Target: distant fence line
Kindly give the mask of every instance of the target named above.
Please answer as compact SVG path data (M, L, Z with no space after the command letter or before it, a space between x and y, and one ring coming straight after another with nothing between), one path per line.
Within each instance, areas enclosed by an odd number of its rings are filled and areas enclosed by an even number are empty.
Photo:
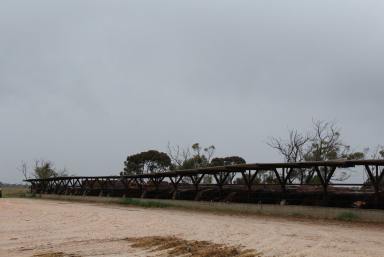
M339 160L335 161L282 163L261 163L208 167L195 169L168 171L160 173L120 176L79 176L55 177L44 179L32 179L24 180L31 184L32 193L89 195L90 194L109 195L124 195L128 196L134 192L138 193L142 198L151 197L147 192L152 191L152 198L164 197L164 190L167 189L171 194L173 198L177 198L177 194L181 189L193 191L195 195L193 199L198 200L200 191L214 188L218 192L218 196L212 197L216 200L230 199L224 194L236 190L247 193L249 200L254 194L255 190L262 186L265 188L278 187L280 199L286 199L289 194L289 189L312 188L321 191L323 203L327 204L329 189L341 186L346 187L358 187L363 190L364 194L368 195L376 208L383 208L383 190L381 185L384 184L384 160ZM339 181L334 182L335 174L339 168L348 173L352 172L346 168L361 166L368 177L367 181L360 183L343 183ZM263 174L269 174L270 179L266 181L257 179ZM204 176L211 176L213 181L208 183L203 183ZM235 185L230 178L232 174L240 178Z

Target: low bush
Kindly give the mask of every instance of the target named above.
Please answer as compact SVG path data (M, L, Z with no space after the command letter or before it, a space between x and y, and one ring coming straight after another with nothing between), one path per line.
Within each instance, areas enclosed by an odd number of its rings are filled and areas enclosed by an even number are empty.
M300 218L305 218L306 216L302 213L298 212L294 212L290 214L291 217Z
M171 205L169 204L164 203L155 201L142 201L137 199L127 198L123 198L121 202L121 204L131 205L136 206L147 208L164 208L171 207Z
M361 218L358 215L352 212L343 212L338 215L337 215L336 219L338 220L345 221L353 221L358 220Z

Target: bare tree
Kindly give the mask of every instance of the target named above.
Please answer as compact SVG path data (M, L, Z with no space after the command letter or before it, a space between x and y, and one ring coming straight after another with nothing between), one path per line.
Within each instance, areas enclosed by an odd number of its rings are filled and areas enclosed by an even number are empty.
M384 147L383 145L380 145L376 146L372 153L370 157L372 159L384 159ZM366 150L369 151L369 149Z
M303 161L307 150L307 143L312 139L308 135L304 135L296 130L289 130L289 137L287 141L281 138L272 137L267 144L271 147L277 150L283 157L286 162L296 162Z
M64 177L69 175L68 170L64 167L63 169L57 170L54 167L54 166L53 162L45 160L41 159L43 160L35 160L33 170L34 171L30 173L28 170L28 166L26 162L22 161L19 167L17 167L17 170L22 173L23 176L25 180L26 180L32 177L37 179L41 179L53 177Z
M174 165L174 166L181 167L182 167L184 162L189 159L191 158L191 153L189 149L190 148L181 148L179 145L173 146L168 141L167 149L167 153L171 159Z
M313 121L313 133L311 140L311 145L305 157L306 160L311 161L323 161L341 159L349 159L364 158L364 154L359 152L351 152L351 148L342 141L340 129L336 127L335 122L317 121ZM343 181L347 180L351 175L345 171L341 171L331 179L337 181ZM326 170L320 169L321 172L325 172Z
M296 130L289 130L289 136L287 140L280 138L272 137L267 144L271 147L278 151L283 158L285 162L303 162L308 150L308 144L311 139L308 133L304 134ZM305 179L305 169L296 169L295 171L291 172L290 181L297 179L299 179L301 184L303 184Z
M289 139L285 140L278 138L271 138L268 145L277 150L286 162L313 161L323 161L339 159L361 159L365 156L364 152L352 152L349 146L342 141L340 129L336 127L335 122L317 121L313 121L312 131L305 133L301 133L296 130L289 130ZM300 183L308 182L316 177L314 170L297 169L294 173L293 171L291 178L295 179L300 177ZM333 180L343 181L349 178L348 174L346 172L342 172L333 178ZM304 175L307 171L308 174Z
M305 159L308 161L322 161L338 159L343 158L347 158L350 151L350 147L342 142L341 137L340 129L336 127L335 122L313 121L313 130L310 141L311 144L310 147L305 155Z
M29 176L28 173L28 167L26 162L24 161L22 161L20 165L17 169L21 172L25 180L27 180Z
M68 171L66 167L63 168L57 171L57 176L60 177L65 177L70 176Z
M371 159L384 159L384 147L383 145L379 145L375 147L375 148L372 152L370 156ZM379 174L381 174L381 172L384 172L384 169L380 170L382 168L379 166L377 166L373 165L375 166L370 166L370 168L371 170L376 172ZM384 188L384 179L382 179L379 183L380 188ZM370 181L369 177L366 182L365 183L371 182ZM368 149L367 150L368 152Z

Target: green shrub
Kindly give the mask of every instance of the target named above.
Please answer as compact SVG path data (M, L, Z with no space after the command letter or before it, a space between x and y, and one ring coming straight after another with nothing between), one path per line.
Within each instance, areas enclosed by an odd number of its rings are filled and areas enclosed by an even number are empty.
M294 212L289 215L292 217L298 218L302 218L307 217L302 213L298 212Z
M131 205L136 206L147 208L164 208L171 207L171 205L169 204L164 203L156 201L142 201L137 199L127 198L123 198L121 202L121 204Z
M352 212L345 211L347 212L343 212L338 215L337 215L336 219L338 220L345 221L350 221L348 222L358 220L361 218L358 215Z

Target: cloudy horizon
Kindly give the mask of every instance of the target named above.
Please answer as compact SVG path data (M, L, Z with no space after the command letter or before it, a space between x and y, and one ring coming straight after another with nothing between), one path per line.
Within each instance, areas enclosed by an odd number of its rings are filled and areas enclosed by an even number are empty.
M265 143L273 136L287 137L287 129L309 130L313 119L336 121L345 142L357 151L384 143L383 133L384 117L380 115L384 93L384 2L380 1L226 1L155 1L89 0L47 1L6 0L0 2L0 113L1 117L0 182L21 183L22 175L17 169L22 160L32 165L35 159L52 160L57 168L66 167L71 174L84 175L116 175L123 169L123 162L128 155L150 149L166 151L168 142L185 147L197 142L204 146L216 145L216 156L237 155L244 157L247 162L262 162L281 161L281 157Z

